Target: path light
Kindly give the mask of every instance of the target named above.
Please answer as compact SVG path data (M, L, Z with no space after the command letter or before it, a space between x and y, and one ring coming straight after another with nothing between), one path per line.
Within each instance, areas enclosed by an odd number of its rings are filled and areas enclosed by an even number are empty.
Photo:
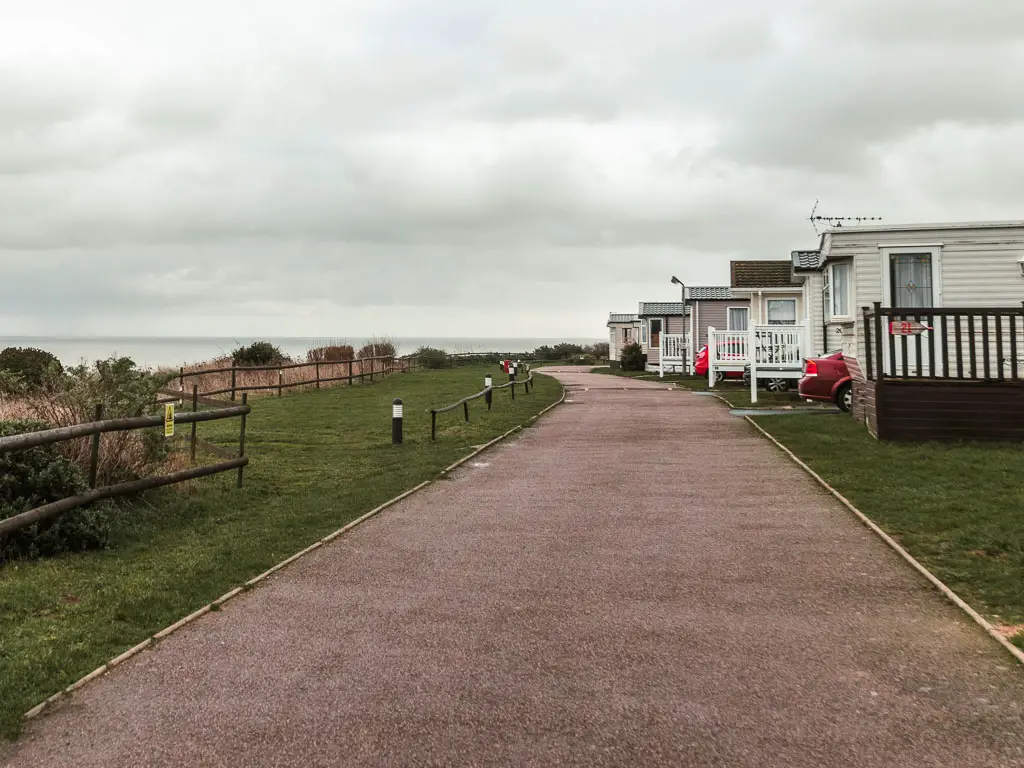
M392 441L393 445L400 445L403 441L403 403L401 399L397 398L393 400L392 419Z
M485 401L490 412L492 406L493 394L492 388L493 386L493 379L491 375L487 375L485 378Z

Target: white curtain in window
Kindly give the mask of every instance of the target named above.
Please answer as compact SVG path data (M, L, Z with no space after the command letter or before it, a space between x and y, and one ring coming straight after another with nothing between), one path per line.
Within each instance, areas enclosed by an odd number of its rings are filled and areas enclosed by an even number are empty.
M727 319L728 330L735 331L746 331L748 327L749 309L745 307L728 308L728 321Z
M767 303L768 324L775 325L792 325L796 323L796 301L792 299L785 299L783 300L769 300Z
M833 316L850 316L849 301L850 263L841 263L833 265L832 270L833 279L831 312Z

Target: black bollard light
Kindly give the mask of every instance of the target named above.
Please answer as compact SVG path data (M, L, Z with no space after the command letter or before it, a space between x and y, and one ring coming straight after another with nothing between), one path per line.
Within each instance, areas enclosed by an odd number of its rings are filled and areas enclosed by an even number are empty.
M401 399L397 398L393 400L392 423L392 441L393 445L400 445L403 441L403 404Z
M487 375L485 378L485 400L488 410L491 410L493 398L493 379L491 375Z

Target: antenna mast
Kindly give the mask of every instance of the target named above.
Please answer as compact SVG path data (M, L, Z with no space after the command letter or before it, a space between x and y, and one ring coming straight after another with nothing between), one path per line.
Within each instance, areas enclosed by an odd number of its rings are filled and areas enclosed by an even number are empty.
M826 223L832 227L841 227L844 222L851 221L860 223L867 221L881 221L883 217L867 216L825 216L817 213L819 202L817 199L808 220L811 222L816 234L820 234L818 223Z

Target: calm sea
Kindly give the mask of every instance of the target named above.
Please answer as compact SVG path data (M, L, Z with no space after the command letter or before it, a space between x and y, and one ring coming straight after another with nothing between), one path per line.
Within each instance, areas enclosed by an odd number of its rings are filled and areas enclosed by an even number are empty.
M251 343L254 339L243 338L99 337L78 338L64 337L0 337L0 349L7 347L34 347L50 351L66 366L114 357L131 357L141 367L179 366L211 360L227 354L240 345ZM565 341L582 344L590 344L607 339L562 338L401 338L395 341L399 348L399 354L408 354L423 346L439 348L452 352L527 352L543 345L551 345ZM307 349L337 342L332 339L304 338L266 338L291 356L304 357ZM362 342L348 341L356 347Z

